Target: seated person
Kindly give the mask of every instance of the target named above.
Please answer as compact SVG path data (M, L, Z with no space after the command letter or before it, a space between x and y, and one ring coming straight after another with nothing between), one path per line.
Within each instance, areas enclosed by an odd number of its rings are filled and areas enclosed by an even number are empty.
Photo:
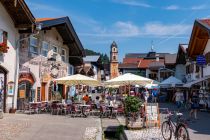
M89 97L87 93L83 98L83 102L84 100L86 104L89 100Z
M100 105L99 96L96 96L95 104L97 109L101 108L100 107Z

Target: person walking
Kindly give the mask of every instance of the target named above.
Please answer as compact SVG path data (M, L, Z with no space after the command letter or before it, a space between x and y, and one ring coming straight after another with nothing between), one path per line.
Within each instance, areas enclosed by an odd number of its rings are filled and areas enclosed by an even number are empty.
M180 91L180 89L178 89L175 94L173 98L175 98L176 103L178 110L180 108L184 98L183 92Z
M149 94L149 90L148 92L147 88L145 88L144 97L146 103L148 102Z
M158 90L155 88L152 90L152 101L155 103L157 103Z
M193 113L194 115L194 119L198 120L196 119L198 119L197 116L197 112L199 108L199 98L196 92L194 91L193 90L193 94L190 100L191 105L190 118L192 118Z

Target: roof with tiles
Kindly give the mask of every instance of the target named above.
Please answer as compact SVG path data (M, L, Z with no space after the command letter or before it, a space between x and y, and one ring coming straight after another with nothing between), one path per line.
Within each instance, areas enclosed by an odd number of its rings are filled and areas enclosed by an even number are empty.
M138 67L139 68L145 69L149 68L149 65L153 62L157 62L156 59L143 59L139 62ZM160 62L164 63L164 59L159 59L159 63Z
M169 54L165 55L165 64L175 64L176 62L177 54Z
M164 58L166 54L170 54L168 53L158 53L154 52L151 52L147 53L127 53L125 56L125 58L149 58L150 57L149 54L154 53L159 55L159 57Z
M123 63L139 63L140 60L142 60L142 58L123 58Z
M138 63L120 63L119 66L119 68L126 68L124 69L129 68L138 68Z

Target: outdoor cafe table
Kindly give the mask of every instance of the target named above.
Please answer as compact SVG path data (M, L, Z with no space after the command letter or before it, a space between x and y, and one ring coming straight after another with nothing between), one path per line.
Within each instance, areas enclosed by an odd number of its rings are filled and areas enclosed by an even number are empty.
M110 112L109 117L112 117L113 115L113 109L117 107L109 105L108 105L105 106L110 109Z
M81 116L87 117L86 113L85 115L85 110L86 108L92 106L90 105L86 105L82 104L78 106L81 107Z

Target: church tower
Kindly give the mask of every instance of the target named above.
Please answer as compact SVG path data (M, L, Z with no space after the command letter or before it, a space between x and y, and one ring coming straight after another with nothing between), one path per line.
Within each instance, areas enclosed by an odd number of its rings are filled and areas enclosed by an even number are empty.
M118 76L119 75L118 66L118 50L117 45L115 41L114 40L112 44L111 44L110 59L110 79L112 79Z

